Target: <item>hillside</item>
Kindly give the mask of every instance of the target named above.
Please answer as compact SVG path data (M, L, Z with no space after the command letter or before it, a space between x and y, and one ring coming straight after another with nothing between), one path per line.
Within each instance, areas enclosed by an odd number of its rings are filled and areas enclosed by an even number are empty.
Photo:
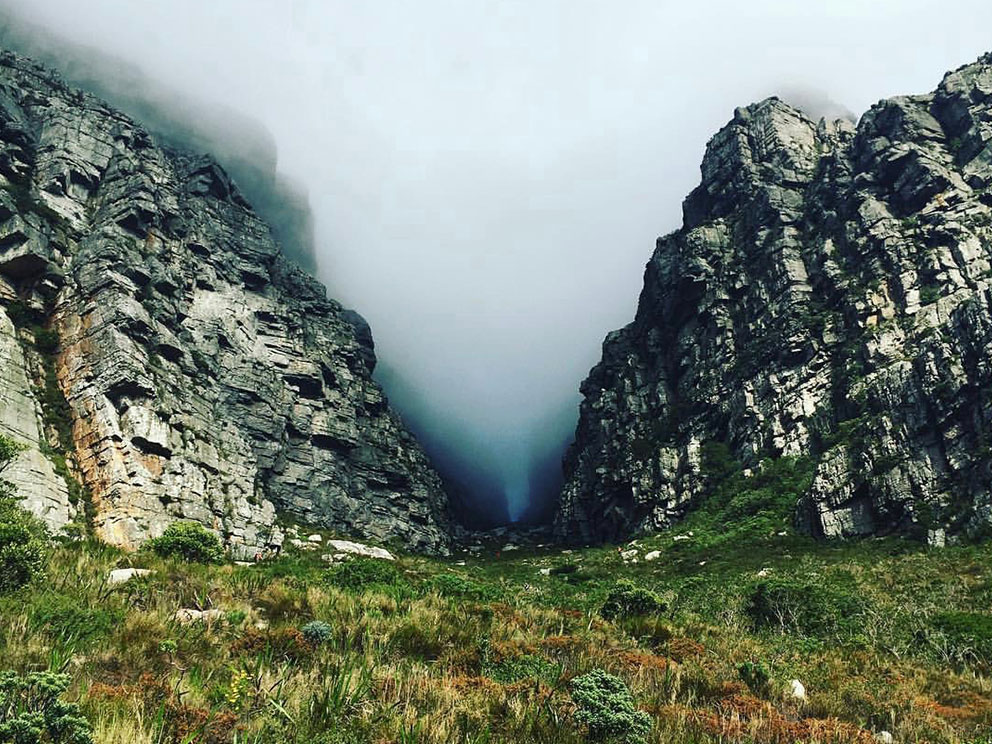
M992 628L987 611L992 596L991 547L950 547L935 551L902 539L826 543L790 534L764 538L762 527L725 536L698 513L677 531L617 548L504 550L439 560L403 554L394 562L364 558L321 560L330 547L290 552L260 565L197 565L85 542L55 548L44 580L0 600L0 655L5 669L21 672L50 669L69 675L65 700L78 702L99 744L206 742L267 744L525 742L564 744L598 740L579 719L574 679L599 668L617 676L629 687L635 707L651 717L651 744L834 744L880 740L936 744L985 743L992 726ZM656 593L658 605L639 599L624 618L622 602L603 612L619 576ZM144 567L153 573L114 585L107 583L112 569ZM805 687L805 700L791 695L793 679ZM204 620L194 618L183 609L208 610Z

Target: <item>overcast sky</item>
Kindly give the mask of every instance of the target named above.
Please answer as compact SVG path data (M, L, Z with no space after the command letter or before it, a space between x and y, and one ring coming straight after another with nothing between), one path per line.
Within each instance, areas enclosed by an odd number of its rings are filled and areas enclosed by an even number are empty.
M520 502L534 457L546 457L574 425L578 384L598 357L603 334L630 321L655 237L679 227L681 200L695 184L706 140L742 105L778 92L828 99L859 114L881 97L932 90L945 72L992 48L992 4L985 0L698 1L608 0L0 0L42 25L130 60L167 85L244 111L270 129L279 148L279 169L306 185L315 214L320 276L338 299L360 311L372 325L380 359L404 378L392 397L455 450L473 457Z

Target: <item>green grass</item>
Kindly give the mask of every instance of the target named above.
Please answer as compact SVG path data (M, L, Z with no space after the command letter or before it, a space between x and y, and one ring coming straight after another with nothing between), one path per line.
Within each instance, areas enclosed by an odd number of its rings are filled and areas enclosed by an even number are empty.
M329 568L313 553L290 554L256 567L190 564L144 553L132 556L93 542L58 546L52 553L46 581L0 600L0 659L12 672L63 671L71 677L67 695L91 721L96 742L525 742L578 743L590 735L572 700L572 680L598 669L620 678L652 723L647 742L865 742L866 732L888 729L903 741L973 742L992 725L992 547L971 546L932 551L904 540L874 540L857 543L824 543L762 527L741 543L717 534L712 512L669 533L638 541L639 561L627 564L612 545L570 552L525 550L508 557L464 558L466 565L411 556L375 568L364 560ZM664 600L636 614L606 619L600 613L620 577ZM156 573L115 588L105 584L108 570L136 562ZM180 607L218 608L224 615L209 624L180 625L171 619ZM807 686L807 703L789 702L782 693L794 677ZM662 551L657 561L642 560L648 550ZM733 497L710 506L729 509ZM763 479L745 484L760 492Z

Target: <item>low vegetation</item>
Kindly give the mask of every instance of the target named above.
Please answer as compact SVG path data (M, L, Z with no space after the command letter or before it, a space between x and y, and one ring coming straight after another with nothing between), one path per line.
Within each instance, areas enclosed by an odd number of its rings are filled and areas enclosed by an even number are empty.
M31 720L36 741L121 744L376 744L505 742L667 744L869 744L885 730L898 742L985 744L992 726L992 546L958 545L935 551L906 540L882 539L851 543L817 542L794 534L775 506L776 494L805 477L800 463L790 462L750 475L724 474L735 482L675 530L629 544L570 551L554 547L497 553L499 545L443 560L401 555L395 562L358 558L329 566L316 551L289 551L269 561L246 567L185 549L125 553L95 542L54 543L40 558L46 576L0 595L0 652L6 688L22 691L0 701L0 742L21 741L7 733L12 719ZM147 568L153 572L116 585L107 581L111 569ZM717 519L730 509L747 520L726 531ZM66 739L48 723L47 705L65 721ZM198 621L176 613L181 608L205 612Z

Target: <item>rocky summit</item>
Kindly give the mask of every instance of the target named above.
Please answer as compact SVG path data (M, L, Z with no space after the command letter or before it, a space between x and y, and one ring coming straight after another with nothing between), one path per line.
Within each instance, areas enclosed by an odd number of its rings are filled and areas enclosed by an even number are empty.
M691 511L709 487L714 462L735 462L750 473L778 457L809 459L814 475L796 507L797 526L817 536L910 535L938 543L961 536L980 536L992 527L992 113L992 54L945 76L934 94L892 98L878 103L858 121L815 121L775 97L739 110L707 146L700 185L685 199L683 228L659 241L647 267L635 321L605 339L602 359L580 388L584 397L575 443L566 456L566 480L554 526L559 537L589 541L611 539L669 526Z
M235 552L253 552L282 542L276 515L378 540L395 540L414 550L444 552L451 533L446 495L424 452L395 415L371 375L376 362L370 333L362 318L326 298L324 287L284 259L273 237L223 169L214 160L161 146L139 124L24 58L4 52L0 56L0 432L29 446L4 476L15 481L26 506L56 529L88 521L100 539L132 547L179 519L198 521L219 532Z

